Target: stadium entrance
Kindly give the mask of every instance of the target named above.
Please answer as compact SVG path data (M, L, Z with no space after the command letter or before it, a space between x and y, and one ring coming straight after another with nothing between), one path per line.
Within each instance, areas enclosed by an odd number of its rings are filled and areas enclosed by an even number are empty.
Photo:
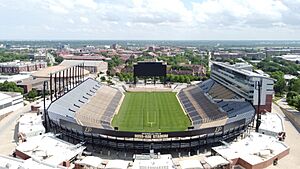
M141 78L145 80L144 81L145 84L153 82L155 85L158 78L164 83L162 84L166 84L166 70L167 66L166 63L160 62L139 62L135 64L134 65L134 83L136 86L137 82L137 78ZM149 79L153 79L151 80L149 82Z

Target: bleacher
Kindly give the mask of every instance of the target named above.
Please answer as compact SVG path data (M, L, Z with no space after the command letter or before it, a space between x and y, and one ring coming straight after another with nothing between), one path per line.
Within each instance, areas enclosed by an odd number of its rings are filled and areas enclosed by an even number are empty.
M194 106L193 106L191 102L186 95L182 89L178 94L178 97L181 103L185 110L188 114L194 125L201 124L202 117L201 119L201 117Z
M249 102L245 101L221 101L216 104L223 109L227 114L228 117L231 118L244 113L254 112L255 111L253 106Z
M182 90L179 92L178 97L183 106L185 110L189 116L193 124L194 125L198 125L204 122L208 122L214 120L220 119L226 117L226 114L222 112L219 108L213 101L209 99L199 87L194 87L194 86Z
M63 119L70 121L76 122L80 124L85 126L103 128L108 129L112 129L111 121L123 97L123 93L119 90L108 86L102 85L98 82L92 79L88 79L73 89L69 92L64 95L56 101L51 104L48 110L50 118L54 118L58 120L63 117Z
M201 124L217 120L228 118L227 122L234 120L238 120L243 118L249 121L253 116L255 111L251 103L243 100L239 96L229 89L211 79L209 79L195 86L191 86L182 90L178 93L178 97L182 105L186 112L189 116L195 128L201 126Z
M89 100L88 104L83 105L76 113L76 119L83 125L93 127L102 127L108 129L112 129L111 125L111 121L114 115L116 110L119 105L122 98L122 93L117 89L107 86L102 85L99 90L96 91L95 95L91 98Z
M198 84L199 87L206 93L209 91L214 84L215 83L214 80L210 79L207 80L203 82Z
M220 84L216 82L215 82L208 92L207 93L214 99L235 99L239 98L236 94L229 89L228 89Z

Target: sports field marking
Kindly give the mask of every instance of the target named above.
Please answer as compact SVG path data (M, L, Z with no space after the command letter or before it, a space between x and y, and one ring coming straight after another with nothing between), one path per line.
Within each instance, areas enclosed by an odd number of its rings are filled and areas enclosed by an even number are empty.
M177 131L182 131L187 130L188 126L190 126L190 122L188 117L184 113L181 106L179 104L175 93L169 92L127 92L124 99L120 109L118 113L114 117L112 124L114 127L118 127L120 131L154 132Z
M155 124L156 124L156 111L153 112L155 112L154 115L155 115L153 119L150 118L148 117L152 115L149 115L149 111L147 111L147 123L150 124L150 125L152 129L152 125ZM151 119L151 121L149 120Z

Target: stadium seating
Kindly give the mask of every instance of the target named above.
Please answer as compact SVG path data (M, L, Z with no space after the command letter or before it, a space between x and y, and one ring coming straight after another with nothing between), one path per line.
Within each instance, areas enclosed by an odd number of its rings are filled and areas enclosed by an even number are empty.
M85 82L69 91L69 92L61 97L57 100L52 103L48 109L49 115L51 117L55 120L58 121L59 119L55 117L59 117L57 116L66 120L74 119L75 115L75 112L79 110L81 106L87 102L90 97L91 99L91 94L90 90L93 90L93 86L96 89L100 87L98 82L91 79L89 79L85 81Z
M254 109L250 102L243 101L224 101L217 103L226 113L227 111L227 116L230 118L234 117L241 114L254 111Z
M84 125L90 126L93 127L102 127L108 129L112 129L111 125L111 121L122 98L123 94L117 89L107 86L102 85L100 89L96 91L95 95L89 100L88 104L84 105L76 112L76 116L79 121ZM93 119L97 119L96 121Z
M211 79L209 79L203 82L198 84L201 89L206 93L209 91L214 84L215 82Z
M238 120L244 118L248 120L252 118L255 110L254 109L250 102L245 101L240 99L240 97L229 89L211 79L209 79L195 86L191 86L187 88L183 89L178 93L178 97L185 110L189 116L195 128L201 126L201 124L209 122L216 120L227 118ZM226 121L232 121L231 119Z
M102 127L106 129L113 129L111 125L111 121L120 103L123 96L123 93L117 89L108 86L102 85L98 82L92 79L88 79L80 85L74 88L70 91L54 102L50 105L48 110L50 118L54 119L59 121L59 117L69 121L76 121L82 125L93 127Z
M188 114L194 125L195 123L200 124L201 122L201 117L194 106L193 106L191 102L186 95L182 89L178 94L178 97L185 110Z
M220 84L215 82L207 93L214 99L234 99L239 97L233 92Z
M220 110L218 106L211 100L206 96L202 90L201 86L198 87L196 87L192 86L182 90L178 93L178 97L183 106L185 110L188 114L194 126L195 125L199 125L204 122L209 122L209 121L218 119L226 117L226 114ZM202 86L203 88L207 89L207 87L208 86L210 86L214 85L210 83L210 84L206 83L206 86Z

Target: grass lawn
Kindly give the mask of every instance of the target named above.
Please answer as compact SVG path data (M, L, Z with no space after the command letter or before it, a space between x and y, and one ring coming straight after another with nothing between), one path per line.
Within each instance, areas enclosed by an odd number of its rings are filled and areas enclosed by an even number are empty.
M187 129L190 124L189 118L184 113L176 97L176 93L172 92L127 92L124 99L120 109L117 115L116 114L111 124L115 127L119 127L119 130L124 131L154 132L179 131L183 131Z

